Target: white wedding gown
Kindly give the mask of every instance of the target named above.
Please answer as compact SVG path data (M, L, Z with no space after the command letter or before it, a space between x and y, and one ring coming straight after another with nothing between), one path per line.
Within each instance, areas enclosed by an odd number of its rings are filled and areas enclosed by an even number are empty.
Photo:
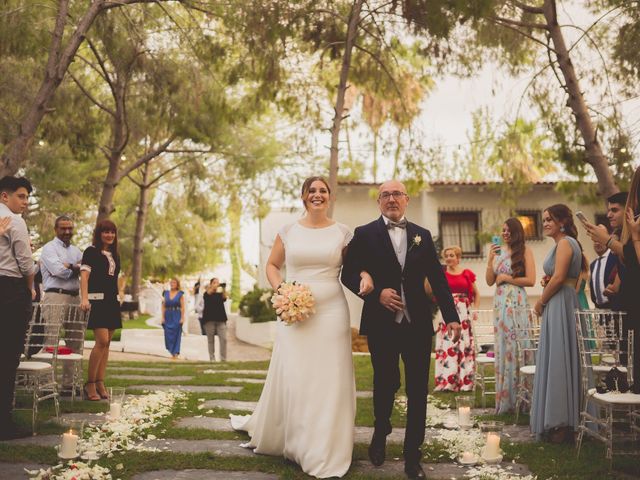
M316 301L316 313L301 323L288 326L279 320L270 364L264 388L255 411L249 416L230 415L233 429L249 432L251 439L247 446L259 454L282 456L299 464L305 473L320 478L341 477L348 471L352 458L356 401L349 314L343 290L338 278L342 262L342 250L353 236L346 226L336 223L328 227L317 229L307 228L296 222L281 229L279 233L285 247L287 281L296 281L309 286Z

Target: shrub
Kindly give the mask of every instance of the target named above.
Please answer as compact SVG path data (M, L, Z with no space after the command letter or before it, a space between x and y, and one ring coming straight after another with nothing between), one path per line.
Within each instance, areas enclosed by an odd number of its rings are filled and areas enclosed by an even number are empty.
M245 294L242 298L239 305L239 310L241 315L250 318L252 323L256 323L272 321L276 320L276 314L273 308L270 300L273 293L272 289L265 289L259 288L256 283L253 290Z

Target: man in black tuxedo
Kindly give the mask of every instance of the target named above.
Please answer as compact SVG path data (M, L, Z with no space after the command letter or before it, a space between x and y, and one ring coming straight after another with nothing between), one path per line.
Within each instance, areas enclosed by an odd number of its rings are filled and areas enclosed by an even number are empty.
M456 340L460 334L459 318L429 231L406 220L404 214L409 201L405 186L396 180L382 183L379 190L378 203L382 216L369 224L356 228L345 257L341 280L346 287L364 299L360 333L367 336L374 373L374 391L373 395L375 422L373 435L369 449L370 461L378 467L385 461L386 436L392 431L390 420L396 392L400 386L399 359L401 355L405 368L406 393L408 400L407 422L404 446L405 472L410 479L427 478L420 464L422 444L424 440L431 346L433 333L432 320L433 305L425 290L425 279L430 283L444 319L450 330L450 336Z
M591 275L590 280L590 286L591 298L595 306L600 309L604 309L619 310L619 304L617 301L617 295L613 295L613 286L618 270L618 258L611 250L598 242L594 242L593 246L598 258L593 261L590 266Z

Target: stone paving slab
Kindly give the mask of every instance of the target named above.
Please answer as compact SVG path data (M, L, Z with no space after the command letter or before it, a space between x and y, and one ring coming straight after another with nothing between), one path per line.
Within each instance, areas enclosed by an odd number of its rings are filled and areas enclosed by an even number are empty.
M257 402L246 401L242 401L223 399L216 399L207 401L201 404L206 409L216 408L220 408L230 410L244 411L248 411L253 412L257 406Z
M25 479L29 478L28 474L24 470L25 468L29 470L37 470L42 468L45 469L50 467L50 465L39 464L31 463L16 463L0 462L0 480L6 480Z
M354 462L349 472L354 473L365 474L367 478L384 478L393 477L400 478L404 477L404 465L403 461L391 461L387 460L381 467L376 467L365 461ZM428 478L432 480L442 480L463 479L470 467L463 466L453 463L423 463L423 468ZM521 464L505 463L500 465L504 468L511 467L509 471L524 476L531 474L527 467Z
M373 398L373 392L371 391L357 391L356 394L356 398Z
M126 388L133 390L145 390L154 391L159 390L164 391L173 389L186 392L211 393L237 393L241 391L243 387L239 386L221 386L213 385L209 386L189 385L131 385Z
M355 426L355 443L363 443L367 444L370 443L373 433L373 427ZM405 428L393 428L392 433L387 436L387 443L401 444L404 442Z
M229 432L234 431L231 426L230 419L217 417L199 416L201 417L185 417L181 418L174 423L175 426L180 428L195 429L200 429Z
M174 382L189 381L195 377L184 375L171 376L167 375L166 376L158 375L153 375L119 374L114 375L110 375L110 378L115 379L131 380L156 381L176 381Z
M227 378L227 382L242 383L259 384L263 384L265 383L265 379L250 378Z
M59 434L53 434L49 435L41 435L31 436L10 440L5 440L0 442L5 444L12 445L26 445L30 446L34 445L36 446L53 447L59 444L61 438Z
M255 472L221 471L201 469L189 469L187 470L164 470L147 472L133 476L131 480L169 480L173 479L178 480L218 480L235 479L258 480L276 480L280 479L277 475Z
M254 375L266 375L268 371L264 370L234 370L212 369L206 369L202 372L205 374L230 374L237 375L241 374Z
M238 456L247 457L255 455L252 450L240 446L245 440L200 440L178 439L158 439L145 442L145 446L152 447L177 453L199 453L208 452L214 455L223 456Z
M60 417L61 423L66 419L81 420L88 424L101 424L107 422L108 418L106 414L100 414L84 412L79 413L69 413L61 414Z
M170 372L172 368L165 368L143 367L119 366L109 366L108 369L110 371L139 371L153 373L163 373Z

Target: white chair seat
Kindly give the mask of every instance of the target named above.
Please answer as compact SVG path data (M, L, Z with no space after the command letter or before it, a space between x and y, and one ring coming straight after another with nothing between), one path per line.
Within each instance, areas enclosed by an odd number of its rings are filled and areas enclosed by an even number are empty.
M479 363L488 364L495 363L495 357L488 357L485 355L479 355L476 359L477 362Z
M62 361L67 361L76 360L74 361L82 360L82 355L75 353L68 354L57 354L57 360ZM51 360L53 357L53 353L43 352L39 352L31 357L40 360Z
M636 394L628 392L624 393L611 392L603 393L597 393L596 388L592 388L588 390L588 395L592 397L596 400L608 403L619 405L640 405L640 394Z
M592 370L596 373L606 373L610 371L613 367L613 365L594 365L593 367L592 365ZM627 368L622 366L616 366L619 371L624 373L627 372Z
M19 371L28 372L43 371L47 369L52 369L51 364L44 362L24 361L20 362L17 370Z
M520 368L520 372L526 375L534 375L536 370L536 366L534 365L528 365Z

